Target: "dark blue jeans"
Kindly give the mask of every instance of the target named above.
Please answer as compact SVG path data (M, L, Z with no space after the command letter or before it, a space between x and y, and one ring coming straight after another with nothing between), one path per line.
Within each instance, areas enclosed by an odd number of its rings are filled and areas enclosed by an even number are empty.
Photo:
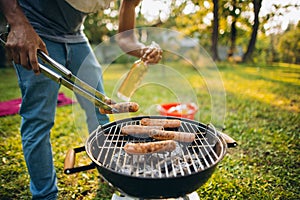
M33 199L56 199L58 191L56 183L56 175L53 163L52 150L50 140L50 131L54 123L55 114L57 102L57 98L60 85L46 77L42 74L38 75L34 75L33 71L29 71L18 65L14 65L18 76L18 80L22 95L22 104L20 110L20 115L22 116L21 129L23 151L29 174L30 174L30 188ZM44 40L46 44L50 57L65 66L82 80L86 82L103 93L102 74L101 68L88 43L82 43L70 44L60 43ZM81 106L85 111L89 133L96 129L99 124L105 124L109 122L108 117L99 113L98 109L91 102L80 96L76 95L77 99Z

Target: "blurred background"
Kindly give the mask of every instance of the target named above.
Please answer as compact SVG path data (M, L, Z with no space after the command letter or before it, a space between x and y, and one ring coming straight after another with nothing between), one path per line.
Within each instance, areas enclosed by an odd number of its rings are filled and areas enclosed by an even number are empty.
M300 63L299 45L300 34L300 2L296 0L284 0L286 1L274 0L267 1L259 0L232 0L228 1L220 0L201 1L195 0L176 0L172 1L160 0L143 0L140 6L136 9L137 17L137 27L155 27L166 28L179 31L187 36L198 40L199 44L207 50L215 61L224 60L239 62L250 62L268 63L277 62ZM99 13L89 16L85 23L86 33L93 44L97 44L101 42L106 41L117 32L118 9L120 1L116 1L111 8Z
M204 1L192 0L175 0L171 1L163 0L144 0L136 10L137 16L137 27L155 27L166 28L179 31L184 34L197 40L201 46L208 50L212 57L216 61L225 60L237 62L250 62L268 63L277 62L300 63L300 26L299 22L300 18L300 2L297 0L271 0L267 1L259 0L232 0L228 1L220 0L209 0ZM85 31L91 43L98 44L104 41L109 45L109 38L117 33L118 23L118 12L120 0L113 2L110 8L89 16L85 22ZM0 67L6 66L3 48L0 46ZM6 20L1 15L0 22L0 32L5 31ZM123 62L131 58L121 58L116 62ZM108 55L110 52L102 53Z

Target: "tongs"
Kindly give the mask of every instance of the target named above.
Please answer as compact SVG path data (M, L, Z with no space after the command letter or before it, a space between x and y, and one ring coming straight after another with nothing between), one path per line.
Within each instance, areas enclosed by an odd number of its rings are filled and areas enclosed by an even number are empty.
M69 89L82 96L90 101L95 104L96 107L103 108L104 110L111 111L114 113L120 112L116 109L108 105L114 103L114 101L97 90L77 77L70 71L65 67L57 62L42 51L38 49L37 54L38 56L44 63L49 65L52 69L48 68L45 66L39 63L39 67L42 73L49 78L58 83L63 85ZM5 47L6 42L2 38L3 32L0 36L1 45Z

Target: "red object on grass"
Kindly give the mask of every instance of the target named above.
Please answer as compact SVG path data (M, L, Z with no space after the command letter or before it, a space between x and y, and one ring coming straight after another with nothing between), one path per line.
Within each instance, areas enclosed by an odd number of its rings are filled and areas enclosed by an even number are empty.
M198 107L193 103L168 103L166 104L162 104L158 106L158 110L160 113L160 115L169 116L173 116L178 117L191 119L193 120L197 111L198 111Z
M22 100L21 98L17 98L17 99L10 100L8 101L0 102L0 117L2 116L6 116L11 115L18 114L21 104ZM58 95L57 104L58 108L60 106L68 105L73 103L75 102L71 99L67 97L62 93L59 93Z

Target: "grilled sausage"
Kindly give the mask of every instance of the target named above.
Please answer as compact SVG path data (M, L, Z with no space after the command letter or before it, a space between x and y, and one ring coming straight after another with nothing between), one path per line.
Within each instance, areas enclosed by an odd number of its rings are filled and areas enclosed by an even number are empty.
M133 125L128 125L121 128L121 132L125 135L138 136L142 137L143 136L149 137L149 135L151 130L163 130L163 127L161 126L149 126Z
M121 102L123 103L119 103L111 104L110 106L118 111L116 112L115 112L103 109L104 108L99 108L100 113L105 114L122 113L130 112L134 112L138 111L139 107L139 105L137 103L133 102Z
M194 141L195 137L195 134L187 132L182 132L170 131L156 130L152 129L150 132L150 137L155 138L153 139L164 140L175 140L181 142L185 142L189 143Z
M141 143L127 143L124 147L125 152L129 154L135 155L139 155L155 153L170 152L176 149L176 142L172 140L166 140L164 141L151 142Z
M106 97L104 101L105 103L111 105L112 104L116 104L116 102L110 98Z
M154 119L148 118L144 118L142 119L141 120L141 125L148 126L163 126L165 128L175 128L180 127L181 123L181 121L176 119Z

